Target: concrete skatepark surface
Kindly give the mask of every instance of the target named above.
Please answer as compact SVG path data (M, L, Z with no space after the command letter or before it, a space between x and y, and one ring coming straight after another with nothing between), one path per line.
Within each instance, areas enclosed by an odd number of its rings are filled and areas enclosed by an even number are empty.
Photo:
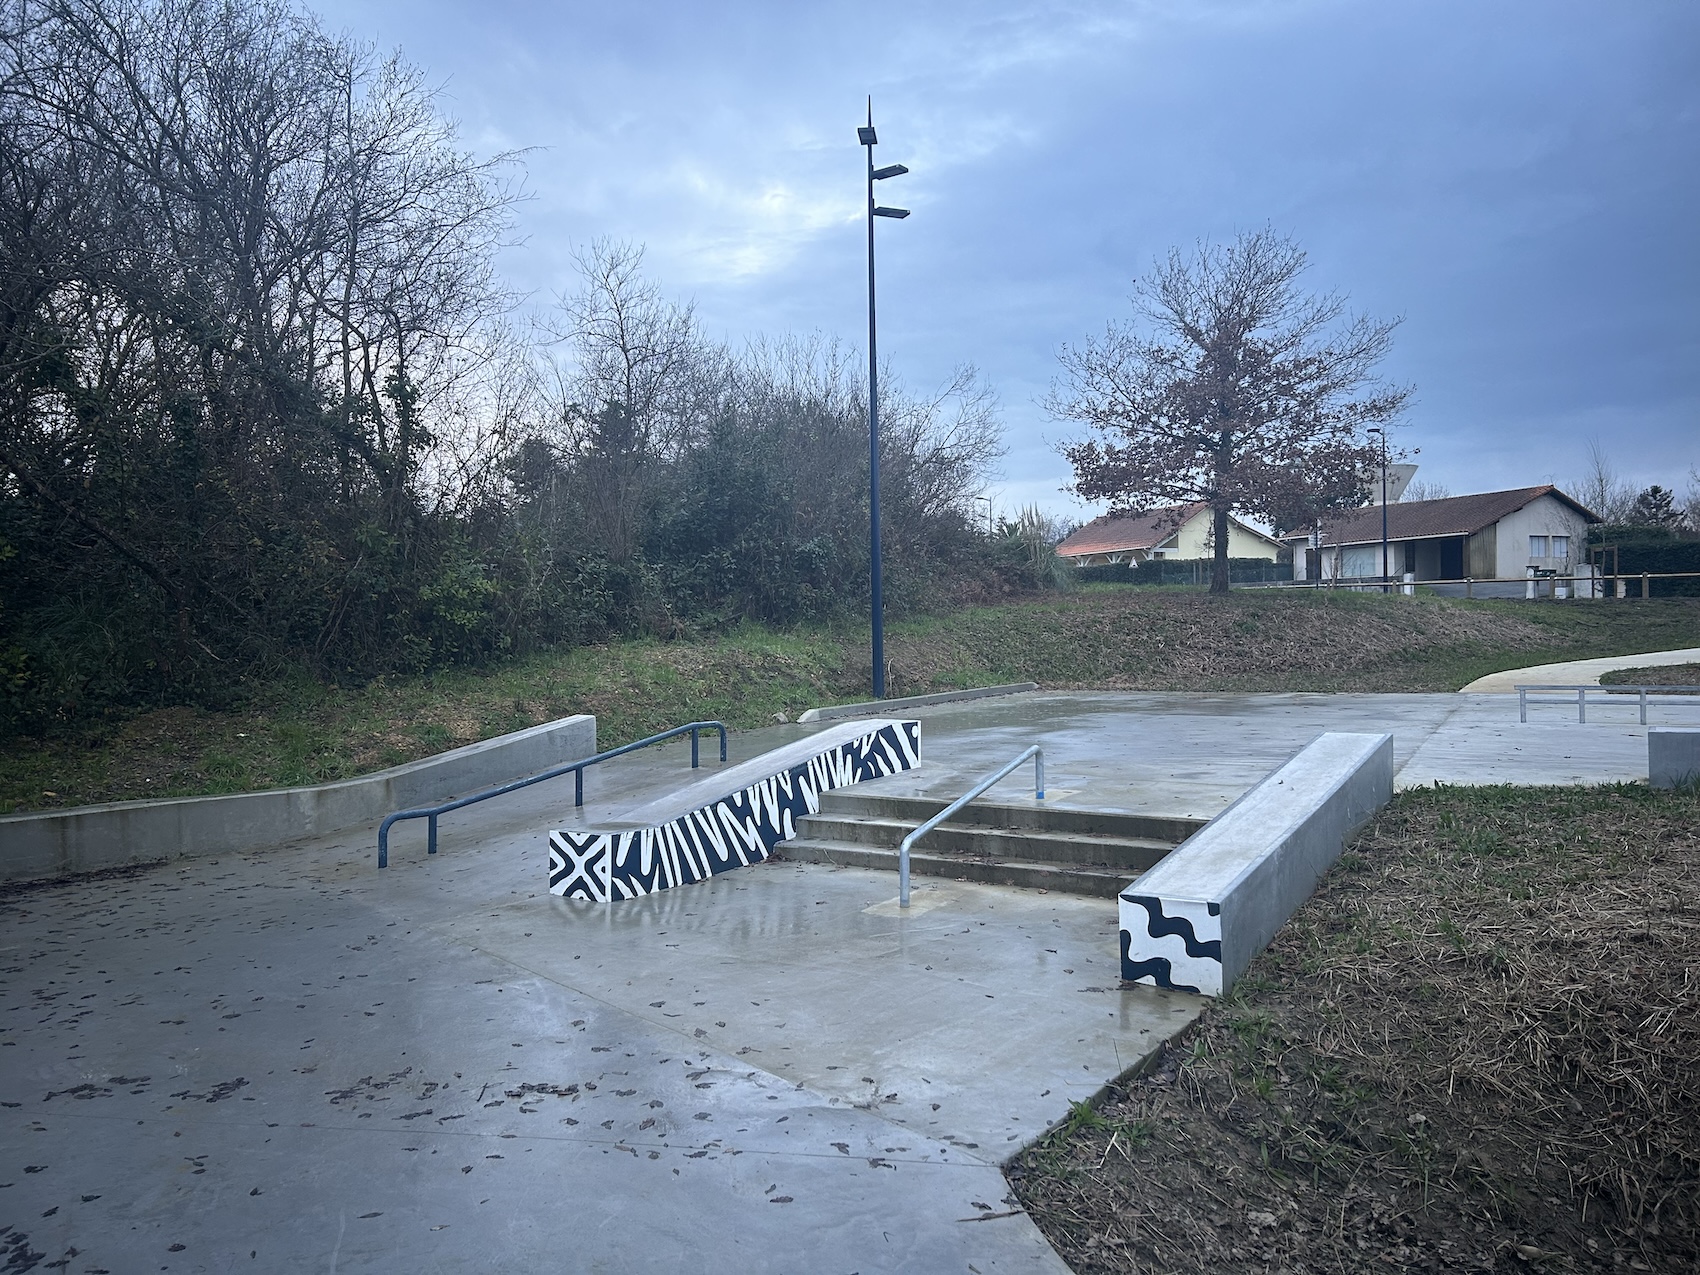
M671 1264L707 1271L1064 1271L1064 1266L1007 1196L999 1164L1193 1018L1204 1001L1117 982L1114 901L921 879L909 914L899 914L890 873L768 863L614 906L568 902L546 893L544 834L575 817L567 784L542 786L444 818L439 856L398 828L389 870L378 873L370 828L294 845L12 891L0 949L0 1249L16 1265L30 1253L65 1270L647 1270ZM1211 816L1323 730L1391 730L1399 781L1569 783L1646 777L1646 733L1629 710L1579 725L1560 710L1522 727L1504 696L1038 695L920 709L924 770L876 782L943 793L1030 743L1043 743L1054 803ZM691 776L682 746L625 757L591 774L583 816ZM790 725L734 737L733 762L809 731ZM1694 705L1661 701L1652 725L1700 725ZM996 800L1031 800L1013 775Z

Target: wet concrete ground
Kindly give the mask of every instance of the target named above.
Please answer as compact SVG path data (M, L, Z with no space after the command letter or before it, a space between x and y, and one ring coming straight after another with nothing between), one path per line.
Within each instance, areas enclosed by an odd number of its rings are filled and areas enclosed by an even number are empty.
M0 945L0 1270L134 1271L647 1270L674 1264L705 1271L1060 1271L1064 1268L1008 1197L998 1164L1197 1013L1199 1001L1116 983L1115 902L923 880L908 915L897 912L890 875L806 865L771 864L613 907L570 903L546 893L545 830L577 817L566 784L545 785L444 818L441 855L425 857L421 824L398 827L388 871L375 870L371 831L10 893ZM1559 709L1525 727L1502 696L1030 696L921 710L924 773L882 781L956 795L966 779L1035 741L1045 746L1053 802L1209 816L1324 729L1392 730L1401 783L1607 779L1645 776L1645 735L1631 708L1579 726ZM589 781L587 819L690 776L681 747L622 758ZM782 727L734 737L733 762L805 732ZM1700 724L1693 706L1657 704L1653 724ZM1022 777L1011 776L997 799L1021 800Z

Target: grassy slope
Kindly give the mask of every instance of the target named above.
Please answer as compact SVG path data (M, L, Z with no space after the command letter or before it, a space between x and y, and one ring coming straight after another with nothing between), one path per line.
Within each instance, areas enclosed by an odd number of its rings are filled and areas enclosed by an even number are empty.
M1700 793L1618 788L1424 790L1402 793L1365 831L1228 998L1216 1004L1150 1071L1028 1153L1010 1171L1022 1201L1076 1271L1224 1270L1689 1271L1700 1269L1700 1000L1692 969L1700 920Z
M821 629L779 634L749 626L719 638L671 642L640 640L537 656L492 670L383 681L353 692L305 681L255 688L242 711L158 710L121 721L71 726L47 738L0 742L0 812L153 796L227 792L322 781L362 773L569 714L594 712L605 748L692 719L719 718L741 729L770 723L775 713L865 697L870 675L864 635L860 629ZM1048 688L1282 691L1449 691L1486 672L1556 659L1700 646L1700 600L1573 604L1451 601L1427 597L1239 591L1224 599L1186 590L1101 587L1063 596L895 623L888 628L889 694L894 696L967 685L1031 679Z

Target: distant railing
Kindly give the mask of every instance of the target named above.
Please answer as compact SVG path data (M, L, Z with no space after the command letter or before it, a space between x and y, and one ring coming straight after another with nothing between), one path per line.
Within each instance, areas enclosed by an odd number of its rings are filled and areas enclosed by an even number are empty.
M913 844L1031 758L1035 761L1035 800L1044 800L1044 773L1043 752L1041 746L1031 746L1010 762L981 780L968 792L922 824L904 838L899 846L900 907L907 908L910 904L910 852Z
M1651 597L1651 582L1665 580L1700 580L1700 572L1642 572L1611 575L1563 574L1505 577L1470 577L1439 579L1407 579L1402 575L1384 579L1379 575L1297 580L1286 582L1236 584L1236 588L1301 589L1324 589L1357 592L1401 592L1412 595L1417 587L1464 586L1466 598L1473 598L1476 585L1523 585L1526 598L1556 595L1556 586L1563 586L1570 599L1595 600L1609 597L1646 599ZM1627 589L1635 584L1639 590L1632 595Z
M1676 685L1599 685L1577 684L1521 684L1516 686L1519 698L1520 723L1527 723L1527 708L1530 703L1570 704L1569 694L1574 693L1579 723L1586 724L1586 697L1588 693L1625 695L1633 693L1638 695L1639 721L1642 726L1647 724L1647 694L1700 695L1700 686ZM1565 697L1530 698L1530 691L1566 691Z
M402 811L387 816L380 825L378 836L378 868L387 868L389 828L398 821L421 818L428 819L427 854L437 854L438 817L442 814L515 791L570 772L575 773L575 806L583 806L583 770L592 765L688 733L691 740L691 768L699 768L699 732L709 729L719 730L720 762L727 761L727 727L721 721L701 721L678 727L581 760L550 769L539 774L492 789L435 806Z

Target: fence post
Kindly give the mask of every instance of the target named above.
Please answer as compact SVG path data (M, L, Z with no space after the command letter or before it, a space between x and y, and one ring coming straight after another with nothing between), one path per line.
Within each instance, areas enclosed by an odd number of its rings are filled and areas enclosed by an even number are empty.
M1641 578L1641 598L1645 601L1650 595L1650 581L1649 577L1650 573L1643 572Z
M1585 724L1585 689L1579 687L1577 691L1578 707L1578 718L1579 724Z
M1527 720L1527 689L1524 687L1518 687L1519 702L1520 722L1526 724Z
M1473 599L1473 585L1474 583L1473 578L1466 578L1466 599Z

